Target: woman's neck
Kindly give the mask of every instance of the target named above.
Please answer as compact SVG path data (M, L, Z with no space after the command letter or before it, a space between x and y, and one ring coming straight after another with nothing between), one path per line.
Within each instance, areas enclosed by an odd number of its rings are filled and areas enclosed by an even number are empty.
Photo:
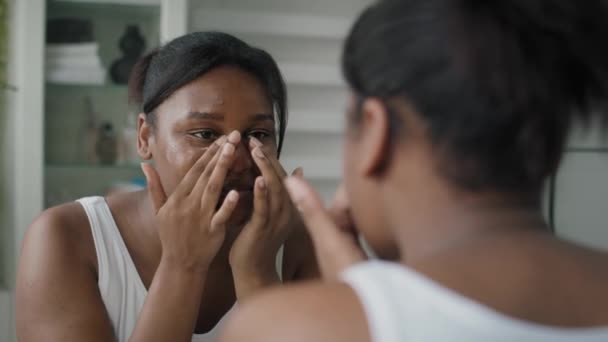
M429 187L425 189L402 191L392 186L388 193L393 199L387 202L389 224L396 239L404 261L412 262L466 242L485 237L534 230L549 232L537 200L527 200L524 196L506 195L498 192L468 193L444 188L440 190Z

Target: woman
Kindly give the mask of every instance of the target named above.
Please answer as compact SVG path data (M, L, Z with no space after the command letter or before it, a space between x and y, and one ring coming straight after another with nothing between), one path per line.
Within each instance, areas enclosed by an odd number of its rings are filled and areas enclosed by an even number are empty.
M20 341L60 341L71 340L94 341L212 341L218 323L234 305L263 288L280 283L281 272L284 280L304 279L315 275L315 263L305 238L306 233L282 185L285 172L277 160L282 145L287 118L285 86L275 61L267 53L226 34L207 32L186 35L147 55L134 70L130 86L133 93L143 104L138 123L138 150L141 157L155 164L141 164L149 184L147 192L117 194L106 198L92 197L47 210L29 228L22 250L17 285L17 328ZM285 244L282 270L276 271L275 260Z
M324 210L314 192L299 178L286 181L293 200L302 211L327 283L280 289L250 300L231 318L222 341L349 341L399 342L422 341L608 341L608 254L563 241L552 235L542 215L540 203L543 185L560 163L572 121L599 115L594 106L608 101L608 49L604 41L608 35L608 5L602 0L575 1L529 0L491 1L463 0L383 0L363 12L348 37L343 54L343 70L352 92L345 143L344 190L331 213ZM383 261L363 262L363 255L348 233L355 226Z

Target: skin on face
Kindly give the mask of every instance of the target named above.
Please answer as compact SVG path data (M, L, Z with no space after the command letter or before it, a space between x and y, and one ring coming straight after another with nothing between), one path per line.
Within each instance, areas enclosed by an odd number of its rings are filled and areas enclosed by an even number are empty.
M144 159L153 160L166 194L170 195L191 167L215 140L234 131L240 132L242 137L241 142L236 148L234 162L226 180L220 204L230 190L239 190L239 201L230 221L232 225L243 225L249 218L252 213L254 180L261 174L252 159L249 147L249 138L254 137L262 142L266 153L276 157L277 149L275 122L271 102L264 87L255 76L236 67L224 66L214 69L176 91L155 110L156 118L153 128L145 119L145 115L141 113L139 121L139 153Z
M344 185L356 230L361 233L370 246L379 257L393 260L399 257L394 237L386 221L384 197L381 182L377 179L378 166L384 163L377 158L390 158L386 154L387 147L383 145L378 146L377 140L387 140L381 136L387 136L388 130L382 122L382 117L385 117L384 108L377 100L367 100L358 109L356 97L352 95L349 101L346 122L348 122L346 136L343 147L343 167ZM359 123L353 118L357 115L362 115ZM368 200L371 198L378 199L373 201ZM378 155L382 157L373 157Z

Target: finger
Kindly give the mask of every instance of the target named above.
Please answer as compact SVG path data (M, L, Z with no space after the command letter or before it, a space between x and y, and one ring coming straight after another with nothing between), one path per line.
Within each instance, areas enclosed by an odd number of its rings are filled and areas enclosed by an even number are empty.
M356 237L357 233L354 228L354 224L352 221L352 217L350 211L350 206L346 192L343 183L338 188L336 192L330 207L329 212L332 217L339 228L344 232L348 232Z
M222 136L209 146L206 150L190 169L176 188L175 193L182 196L186 196L190 194L193 190L198 180L208 164L215 156L228 139L226 136Z
M242 137L239 131L234 131L230 133L227 138L229 142L236 146L241 142Z
M291 177L286 180L286 187L292 199L300 211L303 219L312 239L317 257L325 276L334 277L345 268L353 264L365 259L365 256L357 245L335 225L329 213L324 209L322 201L313 189L304 181L295 177Z
M292 172L292 176L297 177L303 179L304 177L304 172L302 167L298 167Z
M156 213L158 212L162 206L166 203L167 197L165 193L161 183L158 174L152 165L145 163L141 163L141 167L146 179L147 183L148 192L154 207Z
M206 165L204 170L201 174L190 194L192 196L201 199L205 189L208 181L220 157L224 147L229 143L225 143L221 148L217 150L216 154L213 157Z
M233 163L236 147L231 143L226 143L222 149L215 166L209 165L208 170L212 168L211 174L206 182L206 185L202 194L202 208L204 212L213 212L217 206L221 193L223 189L225 180L229 170ZM205 177L201 177L201 188L205 182Z
M282 180L283 178L277 174L269 159L260 147L256 147L252 152L253 158L263 177L266 187L269 204L270 215L275 215L279 213L284 202L284 186Z
M232 190L228 194L225 199L222 205L219 209L214 215L211 221L211 231L214 232L220 229L224 229L238 202L239 196L237 191Z
M287 177L287 173L283 167L278 160L278 159L273 156L269 156L267 155L270 164L274 170L276 174L280 177L281 180ZM254 137L250 137L250 148L252 151L256 148L258 147L263 150L263 145L259 140Z
M254 207L252 217L250 221L250 226L257 227L263 227L267 224L269 217L269 213L267 191L267 187L265 181L263 177L258 177L255 182L254 191Z

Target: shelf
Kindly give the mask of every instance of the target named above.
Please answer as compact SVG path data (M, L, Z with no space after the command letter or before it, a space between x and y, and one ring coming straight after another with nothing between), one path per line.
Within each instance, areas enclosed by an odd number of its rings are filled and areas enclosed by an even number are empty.
M160 41L160 30L161 6L151 5L150 0L125 0L117 1L113 0L91 1L61 0L63 1L49 1L47 8L47 20L63 18L74 18L89 21L92 26L94 39L98 44L98 55L102 65L106 71L110 70L112 64L123 55L119 47L119 42L127 27L133 25L138 27L146 43L146 52L157 47Z
M98 195L103 196L116 189L127 189L140 188L145 182L144 177L139 165L96 165L73 163L74 164L62 163L60 164L46 164L44 170L45 197L44 202L46 208L63 203L73 201L79 198Z
M279 63L279 67L287 84L302 85L332 86L339 87L345 86L339 69L335 66L325 65L305 64L293 63Z
M162 0L53 0L52 3L67 3L90 4L103 4L103 5L107 4L112 5L147 6L160 6Z
M289 14L284 13L261 11L248 11L213 9L206 9L200 8L193 12L191 21L194 31L217 30L233 33L243 33L275 36L306 37L343 40L349 30L353 20L347 18Z

